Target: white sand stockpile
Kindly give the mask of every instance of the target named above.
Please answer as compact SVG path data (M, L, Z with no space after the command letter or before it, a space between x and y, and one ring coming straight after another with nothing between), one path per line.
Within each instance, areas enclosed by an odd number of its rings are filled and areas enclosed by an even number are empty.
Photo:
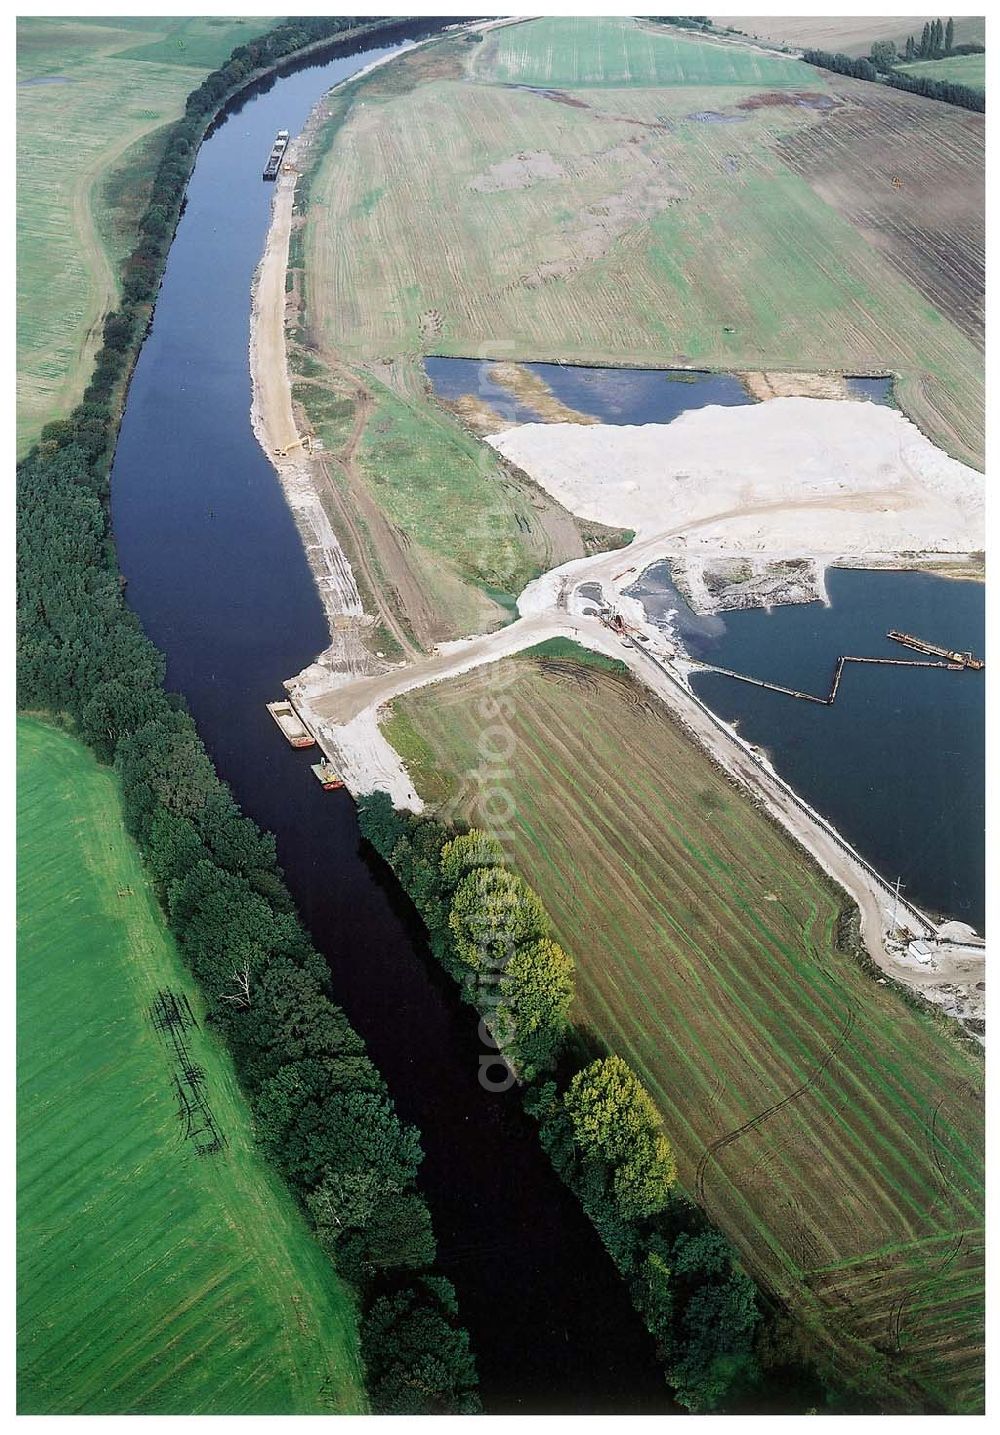
M668 424L637 426L529 424L494 435L486 440L577 516L609 525L635 529L639 541L661 535L684 548L842 557L919 552L968 553L984 547L984 481L982 475L944 454L896 410L871 403L788 397L748 406L704 408L687 412Z

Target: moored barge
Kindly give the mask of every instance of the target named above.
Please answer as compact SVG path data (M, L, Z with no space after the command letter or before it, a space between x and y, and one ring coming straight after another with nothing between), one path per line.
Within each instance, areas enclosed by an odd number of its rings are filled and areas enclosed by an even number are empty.
M307 748L315 745L315 739L290 702L286 701L267 703L267 709L290 745L296 748Z
M272 181L276 179L289 142L289 131L280 129L276 137L262 175L263 181Z
M329 763L325 761L312 765L311 770L325 791L330 791L340 789L345 785L343 780Z

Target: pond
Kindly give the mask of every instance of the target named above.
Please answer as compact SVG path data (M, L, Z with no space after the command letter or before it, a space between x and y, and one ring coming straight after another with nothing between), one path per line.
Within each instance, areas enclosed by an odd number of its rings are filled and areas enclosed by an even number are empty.
M732 406L753 403L738 375L685 369L645 369L524 362L517 366L543 381L562 404L607 424L626 425L668 423L685 411L713 405ZM511 423L542 422L546 419L497 375L497 360L431 356L423 364L436 396L451 403L469 395L481 400ZM892 404L892 379L888 376L847 376L845 382L851 399Z
M533 363L518 365L545 382L557 399L567 406L609 424L632 425L669 422L687 410L713 405L734 406L752 402L738 377L728 374L672 369L658 370ZM469 394L477 396L511 422L542 422L543 417L492 375L497 360L428 357L424 365L437 397L452 401Z

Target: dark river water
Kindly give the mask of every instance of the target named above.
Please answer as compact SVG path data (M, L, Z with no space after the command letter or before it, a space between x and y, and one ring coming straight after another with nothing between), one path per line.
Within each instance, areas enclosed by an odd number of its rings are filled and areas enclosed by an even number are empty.
M334 58L298 69L235 107L202 146L152 325L134 375L113 470L113 517L129 601L168 660L168 686L185 694L215 763L246 811L277 837L280 862L313 938L330 963L332 994L344 1007L389 1082L402 1116L420 1125L426 1154L420 1181L432 1208L444 1272L453 1279L475 1347L488 1412L651 1413L672 1408L649 1338L593 1228L551 1169L515 1094L489 1095L480 1086L476 1021L427 954L411 909L389 874L361 854L353 803L344 793L324 794L309 772L310 755L285 746L264 706L328 642L322 611L294 524L273 471L251 434L248 353L250 280L263 250L272 192L259 175L277 129L298 132L325 89L388 51L341 48ZM418 38L417 25L402 25L385 39Z
M834 704L828 708L749 686L716 673L695 674L691 682L697 693L718 715L737 722L741 735L768 751L776 768L809 803L829 819L891 883L900 877L908 898L933 912L967 921L982 932L985 915L985 709L983 672L847 666ZM669 565L649 568L635 589L652 617L675 611L679 633L692 656L796 689L825 696L839 655L920 659L920 655L887 638L890 627L984 656L984 586L911 572L832 570L826 575L831 606L814 603L701 617L690 612L669 581Z

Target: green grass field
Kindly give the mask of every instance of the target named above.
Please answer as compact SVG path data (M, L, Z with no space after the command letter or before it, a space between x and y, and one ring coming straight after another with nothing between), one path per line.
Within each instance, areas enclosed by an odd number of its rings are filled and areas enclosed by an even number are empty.
M905 73L937 80L950 81L981 90L986 89L986 54L972 54L948 57L944 59L919 61L897 67Z
M205 1070L203 1090L227 1142L220 1154L199 1156L184 1135L172 1082L176 1060L151 1022L149 1010L160 989L186 995L200 1020L202 1005L164 924L135 849L124 831L115 778L68 736L37 721L18 721L18 1411L33 1414L233 1414L361 1412L368 1408L359 1367L354 1301L317 1246L285 1188L254 1150L249 1112L226 1054L203 1025L189 1032L191 1058Z
M66 415L82 394L100 338L100 324L117 295L117 264L131 244L108 211L109 180L138 154L139 174L130 176L129 189L151 169L158 155L150 150L156 131L181 114L187 94L244 39L268 28L268 18L212 20L190 18L106 19L20 17L17 24L17 453L26 452L46 422Z
M968 463L982 464L984 391L981 350L897 266L860 222L842 214L777 154L785 137L814 132L826 123L822 113L785 102L771 79L767 105L720 75L713 84L687 85L678 67L671 83L570 91L571 104L497 83L469 83L427 59L408 89L377 81L346 114L312 177L304 243L308 321L319 344L354 361L403 359L426 353L650 366L695 365L724 370L895 371L905 411L936 442ZM550 25L570 24L599 39L604 21L535 21L495 32L492 40L544 58ZM671 53L699 43L669 35L653 37L623 21L607 23ZM833 95L823 73L799 65L801 87ZM954 184L970 159L954 149ZM473 77L489 73L482 60L470 61ZM887 128L881 144L905 142ZM872 195L876 210L892 201ZM525 167L532 154L545 164Z
M732 1239L755 1277L787 1303L809 1348L837 1373L905 1408L981 1409L983 1394L983 1068L966 1043L869 976L836 939L844 895L676 727L658 702L628 678L552 658L508 663L501 693L512 741L503 776L478 782L481 703L495 674L488 670L398 700L387 733L414 762L418 788L472 824L487 825L476 804L499 783L513 815L502 835L514 865L544 897L559 940L577 961L576 1017L632 1063L656 1099L677 1154L682 1183Z
M563 559L552 552L523 495L505 476L494 454L430 404L404 400L384 389L378 393L374 414L364 431L358 457L360 465L391 522L441 560L454 564L461 574L475 575L482 584L516 595L531 578Z
M667 29L626 18L549 18L498 29L488 35L475 68L476 76L506 83L561 87L598 86L681 86L745 85L761 88L804 85L810 72L798 61L726 43L696 38L675 29Z

